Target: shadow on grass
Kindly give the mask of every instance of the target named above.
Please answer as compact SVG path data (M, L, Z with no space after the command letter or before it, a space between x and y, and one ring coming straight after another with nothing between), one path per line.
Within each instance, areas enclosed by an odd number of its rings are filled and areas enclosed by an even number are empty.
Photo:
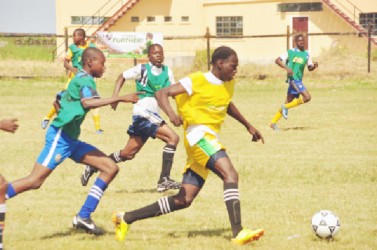
M99 235L89 234L84 231L86 230L80 229L70 228L69 230L54 233L50 235L48 235L41 237L41 240L46 240L56 238L60 238L72 236L79 235L86 235L94 237L100 237L109 234L113 234L113 232L111 232L105 231L103 235Z
M222 229L214 229L187 231L178 231L171 233L168 234L168 236L174 238L187 237L189 238L198 236L213 237L218 237L222 234L225 233L229 234L230 233L230 229L228 228L224 228ZM229 237L225 237L230 239L230 235Z
M281 128L279 129L283 131L298 130L310 130L315 128L307 127L292 127L290 128Z
M157 188L145 189L128 189L124 188L126 189L118 190L117 189L116 193L149 193L156 193L168 195L172 195L178 192L179 189L171 189L164 192L159 192L155 189Z

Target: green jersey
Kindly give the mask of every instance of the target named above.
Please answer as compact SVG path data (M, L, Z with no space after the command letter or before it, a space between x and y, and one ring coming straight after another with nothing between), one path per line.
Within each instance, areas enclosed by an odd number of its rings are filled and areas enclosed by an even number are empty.
M143 94L139 95L140 100L141 99L145 97L154 97L156 92L161 89L170 86L170 83L168 73L168 67L164 65L162 67L162 73L156 76L151 71L151 65L148 63L141 66L143 70L144 66L147 73L146 78L142 69L142 73L141 78L136 80L136 91L139 92L146 92Z
M65 133L69 136L74 139L78 139L81 131L80 127L89 109L85 109L82 105L81 100L84 99L95 98L99 98L99 94L97 92L96 85L93 77L84 71L80 71L72 80L67 88L62 95L60 103L61 107L56 118L54 120L51 125L55 127L62 128Z
M80 70L81 68L82 70L82 65L81 60L82 54L85 49L89 47L95 47L97 46L93 43L86 43L84 46L73 44L70 45L67 52L66 59L71 60L72 64L72 66Z
M309 55L308 51L300 51L299 49L296 48L288 50L288 60L287 65L293 72L293 79L296 80L302 80L304 74L304 70L307 63L308 63Z

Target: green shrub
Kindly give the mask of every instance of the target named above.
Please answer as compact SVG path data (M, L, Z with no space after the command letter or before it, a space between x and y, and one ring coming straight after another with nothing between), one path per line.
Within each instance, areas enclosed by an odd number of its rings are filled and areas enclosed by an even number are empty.
M208 69L207 51L208 50L197 50L196 53L194 61L192 67L192 71L207 71ZM210 56L211 56L214 50L211 50L210 52ZM210 61L210 58L209 59Z
M377 61L377 49L373 50L371 52L371 60L373 61Z

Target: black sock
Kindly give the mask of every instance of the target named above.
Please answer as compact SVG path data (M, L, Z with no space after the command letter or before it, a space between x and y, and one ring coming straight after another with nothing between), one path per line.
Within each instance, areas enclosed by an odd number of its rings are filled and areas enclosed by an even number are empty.
M240 199L239 200L238 184L236 183L225 183L224 186L224 200L227 208L229 219L230 221L233 234L233 237L236 237L238 233L242 230L241 220Z
M171 170L173 162L174 154L175 154L176 146L167 144L163 149L163 153L162 157L163 161L162 164L162 168L160 176L160 179L161 181L163 177L169 177L170 175Z
M125 159L120 156L120 151L116 151L118 152L115 152L109 155L109 156L113 161L117 163L125 161Z
M155 217L175 211L175 205L174 200L172 196L168 197L163 197L161 198L156 202L152 204L136 210L129 212L125 213L123 218L126 223L129 224L133 223L135 221L153 217Z

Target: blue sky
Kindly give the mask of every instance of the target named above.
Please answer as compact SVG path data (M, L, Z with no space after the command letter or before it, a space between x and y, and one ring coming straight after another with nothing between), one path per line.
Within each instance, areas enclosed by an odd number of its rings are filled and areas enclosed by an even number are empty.
M0 32L9 33L33 33L56 34L55 15L55 0L0 0Z

